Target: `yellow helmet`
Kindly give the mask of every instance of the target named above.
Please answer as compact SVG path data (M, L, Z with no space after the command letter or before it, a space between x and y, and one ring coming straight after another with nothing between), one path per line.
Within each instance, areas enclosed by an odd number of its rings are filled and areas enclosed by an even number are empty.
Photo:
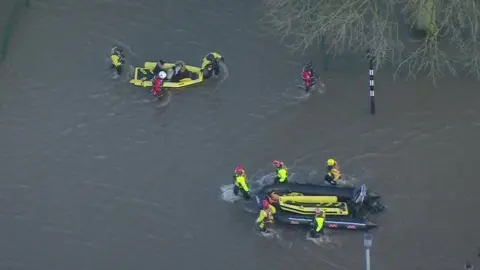
M327 160L327 165L330 166L334 166L336 163L337 162L333 159L331 158Z

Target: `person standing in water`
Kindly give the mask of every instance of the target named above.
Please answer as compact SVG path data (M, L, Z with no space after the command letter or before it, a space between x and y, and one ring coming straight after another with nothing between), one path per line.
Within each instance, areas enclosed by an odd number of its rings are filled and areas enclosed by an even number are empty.
M283 162L278 160L274 160L272 163L273 165L276 169L276 175L274 179L275 183L281 183L279 184L287 183L288 181L288 171L286 167Z
M167 75L165 71L161 71L157 74L159 75L155 75L152 84L152 91L151 91L153 96L159 98L164 95L163 87L163 83Z
M233 177L234 179L234 187L233 191L236 196L238 196L240 192L241 192L244 199L246 200L250 199L249 189L246 174L244 168L240 166L236 166L235 173Z
M113 77L117 78L120 76L121 76L122 71L124 62L125 62L125 58L123 53L123 49L120 47L113 47L111 50L111 58L110 56L111 62L111 68L115 70L115 76Z
M313 217L312 225L313 227L310 232L310 236L313 238L317 238L323 235L324 235L324 226L325 218L326 216L324 212L319 209L316 209L314 219Z
M266 200L263 200L262 205L262 209L260 210L259 215L256 220L256 223L258 227L261 232L266 232L268 226L266 225L273 223L274 219L274 215L276 214L276 208L272 205Z
M204 79L207 79L213 76L213 75L218 76L220 75L220 65L219 67L220 62L224 62L224 57L218 53L214 52L209 52L202 60L201 69L203 73Z
M338 163L333 159L331 158L327 160L327 172L324 179L327 183L333 185L337 185L337 181L341 179L342 176L341 175L340 169Z

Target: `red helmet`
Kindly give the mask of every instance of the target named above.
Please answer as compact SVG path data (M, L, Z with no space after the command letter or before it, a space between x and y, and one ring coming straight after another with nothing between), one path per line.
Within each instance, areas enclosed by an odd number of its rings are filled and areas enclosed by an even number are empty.
M283 166L283 162L278 160L275 160L272 162L273 166L274 166L278 168L284 167Z
M244 171L243 167L239 166L238 165L235 169L235 173L240 175L241 174L245 173L244 172Z
M268 209L270 205L271 204L267 201L269 200L263 200L262 205L264 209Z

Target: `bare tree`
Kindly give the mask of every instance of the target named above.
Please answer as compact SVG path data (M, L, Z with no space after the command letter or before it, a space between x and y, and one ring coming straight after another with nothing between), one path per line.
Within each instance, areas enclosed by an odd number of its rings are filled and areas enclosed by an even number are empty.
M338 55L347 52L358 52L363 53L367 50L373 50L377 58L378 67L389 61L397 66L395 76L403 66L408 68L408 78L414 77L421 72L427 72L435 82L436 78L446 71L457 75L457 69L465 70L480 79L480 45L477 45L480 34L480 3L476 0L264 0L267 9L264 21L276 33L281 35L283 42L289 38L293 40L288 44L293 51L304 51L310 46L325 42L328 54ZM413 40L399 34L406 25L424 35L418 40ZM404 55L400 61L398 55Z

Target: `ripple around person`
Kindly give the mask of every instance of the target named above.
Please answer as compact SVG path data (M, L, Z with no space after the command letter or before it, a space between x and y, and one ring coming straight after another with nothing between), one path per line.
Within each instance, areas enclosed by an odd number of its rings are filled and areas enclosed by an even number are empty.
M263 232L258 230L255 224L252 224L252 229L257 236L263 237L269 240L274 240L278 242L281 246L287 248L291 248L298 245L305 247L301 237L302 232L303 232L305 236L304 240L310 241L314 244L323 248L333 249L341 247L342 243L338 240L331 236L326 233L321 236L316 238L312 237L308 231L306 232L303 231L300 232L293 230L281 227L269 228Z
M171 102L172 98L172 93L169 91L168 91L160 98L153 98L149 101L152 102L156 102L155 107L158 109L167 107Z
M306 93L304 85L299 83L300 82L296 82L295 85L284 89L283 93L282 91L282 96L286 98L301 101L306 100L318 93L319 94L323 94L327 91L325 91L325 86L322 82L320 86L312 86L311 91Z
M340 245L340 243L336 241L331 237L325 234L319 237L315 238L311 236L309 232L307 232L305 238L306 240L311 241L315 244L321 246L330 245Z
M264 186L268 184L273 183L274 175L276 174L272 173L266 173L256 177L256 173L252 176L252 180L249 183L250 187L254 190L259 190ZM235 184L227 184L229 185L224 185L220 187L221 191L221 199L227 202L233 203L242 199L241 197L234 194L234 188ZM249 212L251 210L245 209Z
M214 91L217 91L220 86L229 76L229 70L227 64L226 65L225 61L223 61L219 63L219 65L222 71L218 76L220 77L220 81L217 83L215 89L214 87Z

